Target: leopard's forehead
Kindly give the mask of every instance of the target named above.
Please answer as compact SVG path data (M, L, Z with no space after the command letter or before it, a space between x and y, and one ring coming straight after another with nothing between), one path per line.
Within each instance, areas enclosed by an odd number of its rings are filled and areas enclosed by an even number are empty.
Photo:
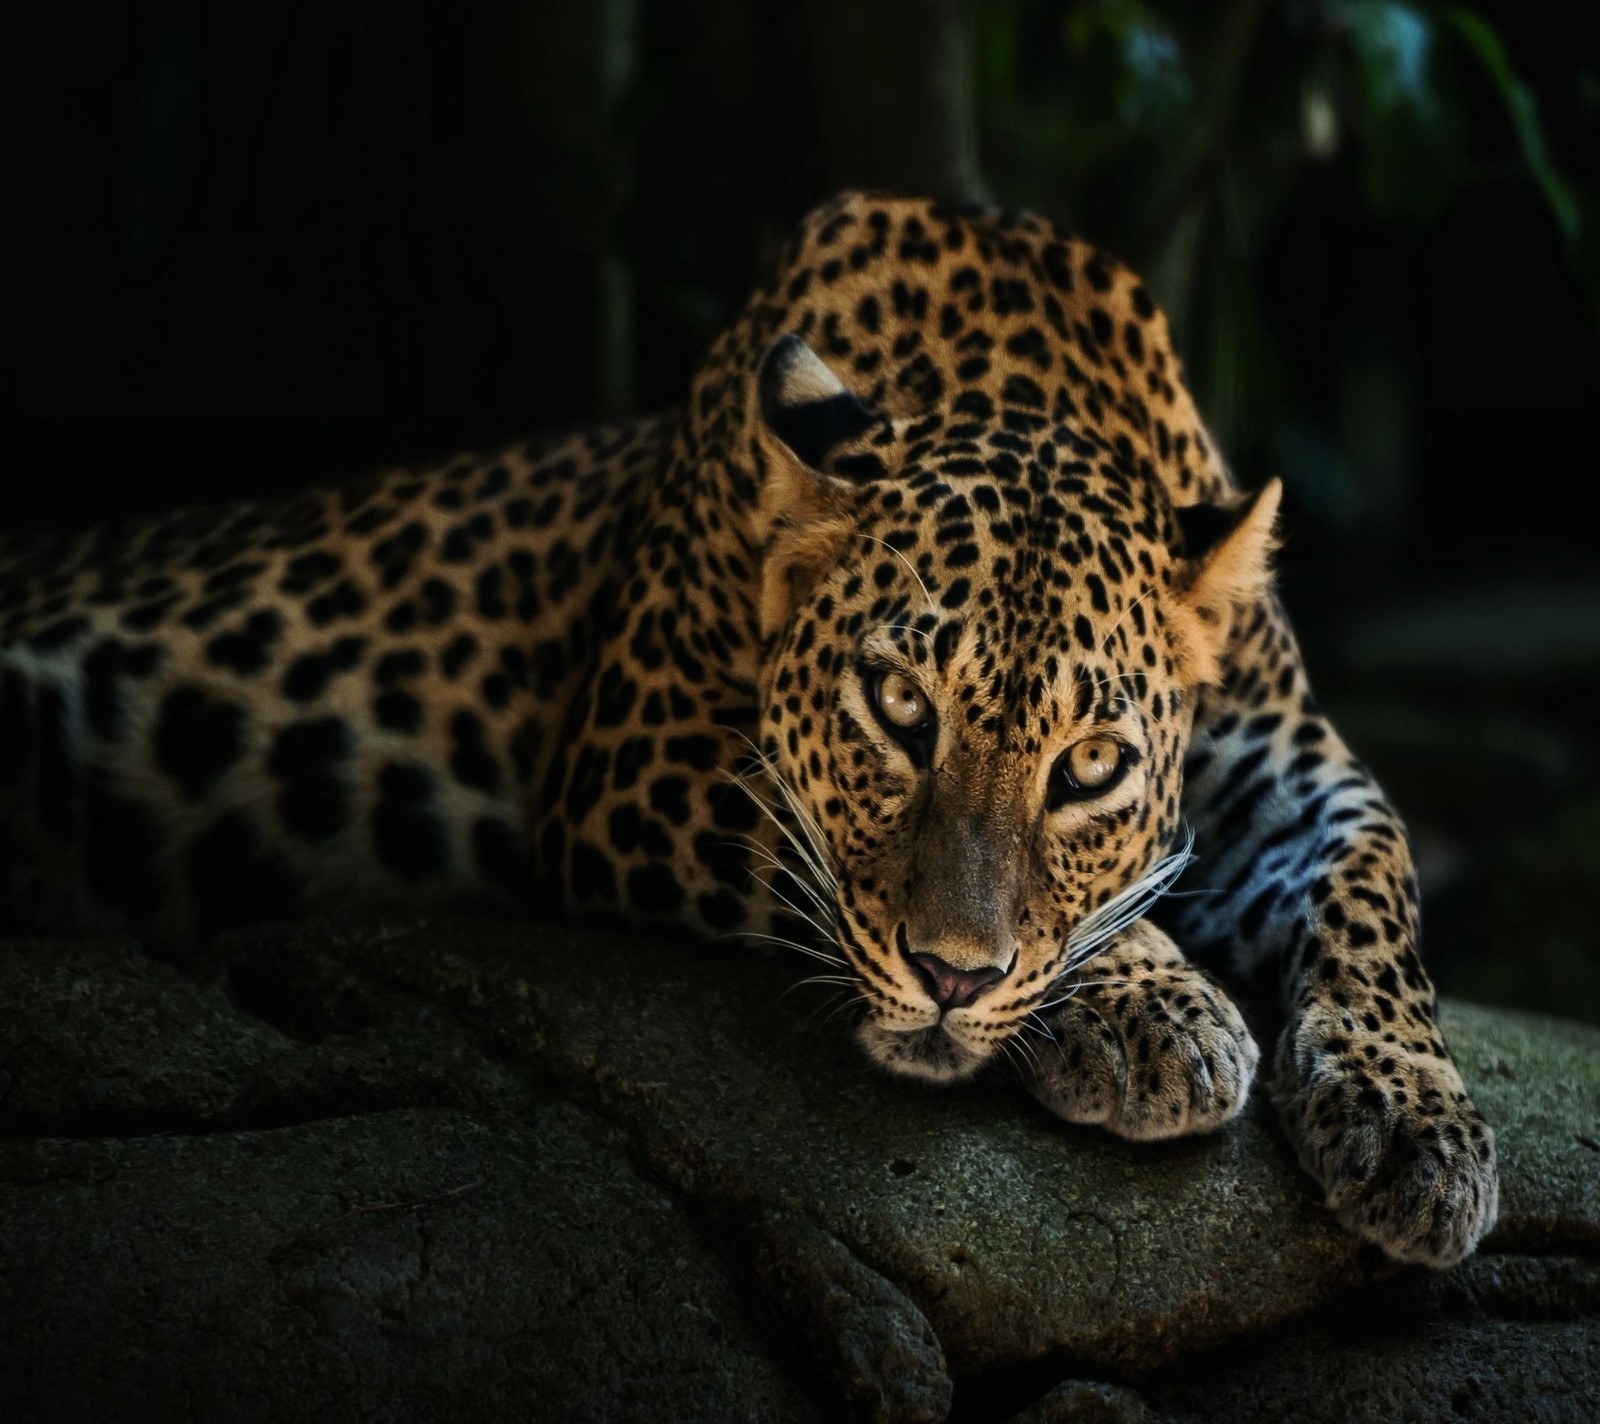
M1173 574L1171 510L1148 471L1140 471L1130 451L1102 450L1065 426L1042 423L1024 438L970 403L958 420L930 417L911 433L898 476L859 491L851 576L843 582L844 597L861 613L860 632L886 624L914 661L976 668L997 699L1020 705L1074 672L1081 678L1134 670L1145 677L1172 673L1171 654L1157 634L1163 622L1162 595Z
M892 456L899 466L860 493L859 515L868 532L898 531L887 539L894 547L933 545L924 557L934 572L1006 586L990 590L1034 601L1081 582L1094 591L1094 603L1104 603L1106 588L1130 580L1159 578L1171 561L1168 553L1174 535L1171 506L1148 464L1126 439L1111 445L1085 436L1072 424L1028 416L1025 426L979 395L951 417L935 412L904 431Z

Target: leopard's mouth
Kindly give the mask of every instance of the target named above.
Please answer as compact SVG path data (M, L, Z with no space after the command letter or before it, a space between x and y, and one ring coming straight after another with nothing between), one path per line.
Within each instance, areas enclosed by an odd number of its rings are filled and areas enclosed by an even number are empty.
M858 1029L858 1039L874 1062L896 1074L926 1082L947 1083L970 1077L979 1070L989 1055L970 1048L953 1035L945 1022L907 1031L893 1031L868 1020Z

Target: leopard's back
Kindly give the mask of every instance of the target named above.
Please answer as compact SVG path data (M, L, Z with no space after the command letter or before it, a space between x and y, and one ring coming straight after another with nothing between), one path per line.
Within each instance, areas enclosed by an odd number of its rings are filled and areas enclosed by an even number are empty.
M526 798L593 650L594 636L674 422L657 417L624 427L515 446L424 470L396 470L277 505L235 504L62 535L9 534L0 544L0 899L11 927L150 927L178 935L354 902L439 901L489 892L525 895L538 883L526 832Z

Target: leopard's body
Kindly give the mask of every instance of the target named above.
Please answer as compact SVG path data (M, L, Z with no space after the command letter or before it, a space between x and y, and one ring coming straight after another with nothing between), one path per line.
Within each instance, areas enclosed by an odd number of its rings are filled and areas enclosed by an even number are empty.
M1141 1138L1210 1129L1239 1111L1258 1061L1251 1033L1206 968L1265 987L1283 1016L1271 1084L1301 1158L1346 1223L1402 1258L1446 1264L1471 1249L1496 1215L1494 1145L1442 1042L1418 947L1417 895L1404 828L1313 702L1294 640L1265 579L1277 490L1237 497L1187 393L1160 314L1132 273L1040 220L851 194L816 212L701 365L682 413L305 496L287 506L190 513L50 542L12 537L0 551L0 770L6 910L21 921L205 934L235 920L368 902L512 897L544 910L605 911L717 933L810 940L860 996L862 1043L886 1067L934 1080L970 1074L1032 1026L1060 1045L1028 1058L1032 1091L1062 1116ZM1190 825L1201 852L1166 930L1142 916L1181 852Z

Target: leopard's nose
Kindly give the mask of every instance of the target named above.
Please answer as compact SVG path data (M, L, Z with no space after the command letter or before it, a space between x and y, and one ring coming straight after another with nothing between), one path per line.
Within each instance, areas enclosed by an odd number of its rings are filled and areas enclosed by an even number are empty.
M926 989L939 1005L946 1008L962 1008L1006 976L1008 970L992 965L973 970L960 969L935 955L918 953L910 957Z

